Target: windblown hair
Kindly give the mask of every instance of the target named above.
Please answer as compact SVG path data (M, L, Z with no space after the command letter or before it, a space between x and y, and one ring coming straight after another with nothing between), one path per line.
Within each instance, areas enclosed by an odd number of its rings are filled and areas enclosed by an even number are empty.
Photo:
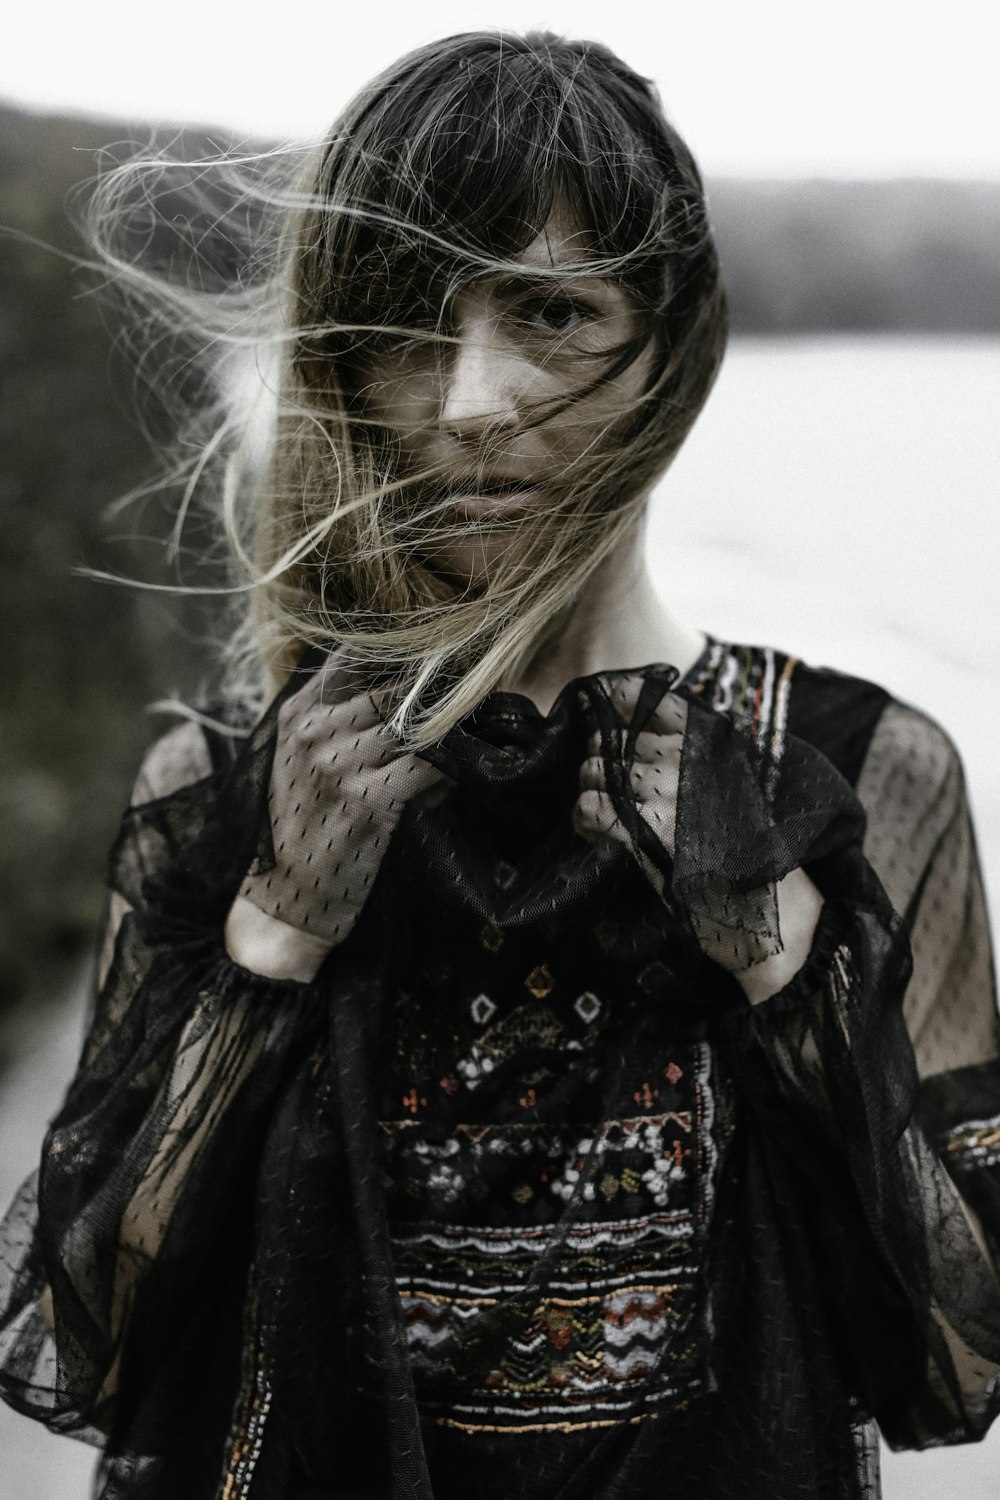
M256 251L230 285L195 284L143 269L142 256L113 246L107 227L119 223L139 181L148 211L165 168L162 156L133 159L98 181L88 208L88 230L105 263L167 327L184 327L210 356L212 394L197 390L199 437L186 436L184 516L198 490L218 491L244 612L231 649L235 673L254 662L262 681L276 687L308 644L347 642L390 688L391 728L413 748L432 743L490 690L511 680L561 627L587 579L642 516L651 485L676 454L710 391L726 345L726 304L698 169L684 142L664 117L655 89L602 45L541 34L474 32L436 41L403 57L359 92L323 141L300 158L289 182L285 153L226 159L228 170L251 168L226 213L260 205ZM545 355L573 370L575 385L559 411L609 383L648 350L649 373L638 401L610 417L605 430L527 513L492 525L517 525L518 546L504 550L481 588L451 578L433 561L443 539L478 523L455 519L440 472L409 470L391 434L370 417L365 394L380 356L424 343L444 365L455 342L448 315L457 294L480 277L511 272L559 206L586 233L579 259L543 270L555 293L568 277L612 278L627 289L641 313L635 338L599 354L556 348ZM483 453L501 436L484 433Z

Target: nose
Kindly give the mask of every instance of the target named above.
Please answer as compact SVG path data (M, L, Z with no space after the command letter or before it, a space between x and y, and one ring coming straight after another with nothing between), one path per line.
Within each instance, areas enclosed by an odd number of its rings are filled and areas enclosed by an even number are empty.
M457 342L451 346L451 357L444 374L440 411L440 423L458 436L476 438L485 430L508 429L517 425L529 372L525 361L502 339L495 320L483 315L464 319L459 325L456 334Z

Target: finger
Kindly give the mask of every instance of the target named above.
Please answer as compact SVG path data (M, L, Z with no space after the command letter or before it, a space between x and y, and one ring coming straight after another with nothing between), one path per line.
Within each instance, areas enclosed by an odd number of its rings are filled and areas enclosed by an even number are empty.
M683 735L675 732L667 733L648 731L643 731L637 736L635 748L635 762L652 765L669 763L679 765L684 743Z
M626 834L610 797L605 791L591 790L582 792L574 805L572 816L572 824L575 830L590 841L607 837L626 839Z
M581 789L587 791L606 791L606 779L603 762L600 756L592 755L587 758L581 763L578 780Z
M668 735L678 734L682 736L686 732L688 716L688 703L684 698L674 692L668 692L661 698L647 721L646 728L651 732Z
M637 753L629 773L633 793L639 802L654 800L668 802L675 811L679 785L682 742L680 736L640 735L637 742Z
M639 804L639 812L642 819L652 830L658 841L670 856L674 855L676 839L676 803L669 799L653 799Z
M646 682L644 675L638 671L611 674L602 678L606 693L618 717L624 725L630 722Z

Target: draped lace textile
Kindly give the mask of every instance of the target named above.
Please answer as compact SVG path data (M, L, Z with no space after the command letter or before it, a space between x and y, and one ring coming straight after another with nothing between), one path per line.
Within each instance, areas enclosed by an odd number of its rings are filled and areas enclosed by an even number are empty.
M673 1492L709 1500L855 1500L878 1495L876 1423L894 1447L976 1440L1000 1408L1000 1052L987 920L959 759L939 725L873 685L766 650L712 640L683 680L663 665L576 679L545 716L521 695L494 692L429 752L400 805L346 737L344 817L322 839L304 817L315 882L290 892L269 787L291 693L229 737L185 723L149 752L112 855L107 949L78 1070L0 1234L0 1394L19 1410L103 1449L95 1492L104 1500L294 1500L294 1496L594 1500ZM250 873L282 902L332 903L336 943L313 983L263 979L229 960L221 941L225 914ZM825 897L810 957L785 989L753 1008L732 976L704 956L707 933L751 964L780 946L773 883L802 863ZM673 854L636 798L668 697L687 707ZM615 825L593 818L582 768L597 757ZM365 713L373 700L348 678L333 684L334 701Z

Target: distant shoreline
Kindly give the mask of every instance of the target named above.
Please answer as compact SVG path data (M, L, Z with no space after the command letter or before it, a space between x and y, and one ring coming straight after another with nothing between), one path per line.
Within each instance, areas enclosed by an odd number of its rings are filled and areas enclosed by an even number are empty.
M853 331L952 333L1000 333L1000 181L931 177L890 178L748 177L708 177L708 205L730 293L733 332L783 334ZM237 144L241 153L272 151L276 143L207 125L43 112L0 101L0 224L40 231L22 221L25 213L57 225L65 191L97 170L97 153L114 145L117 157L126 141L167 151L178 157L209 157Z

